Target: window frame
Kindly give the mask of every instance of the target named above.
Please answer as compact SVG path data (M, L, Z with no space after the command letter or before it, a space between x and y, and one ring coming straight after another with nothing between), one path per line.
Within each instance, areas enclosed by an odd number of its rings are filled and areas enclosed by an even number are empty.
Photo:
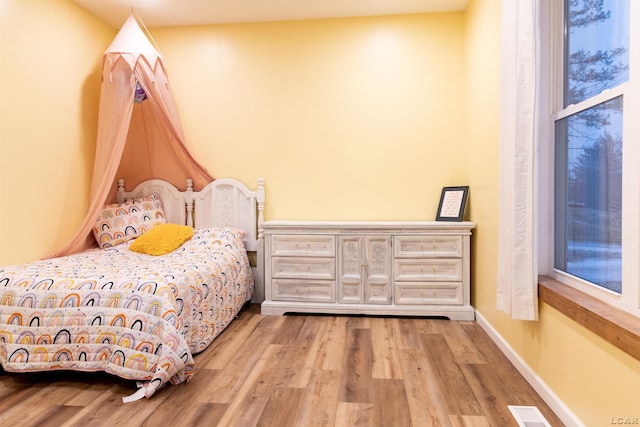
M539 155L538 205L539 273L569 286L619 309L640 317L640 190L640 121L627 118L640 116L640 2L630 0L629 78L627 82L574 105L563 107L563 76L565 64L564 54L564 17L566 0L540 1L540 64L539 68L540 98L540 118L539 128L541 145ZM554 180L555 122L618 96L623 96L623 197L622 220L623 225L622 248L622 293L618 294L554 268Z

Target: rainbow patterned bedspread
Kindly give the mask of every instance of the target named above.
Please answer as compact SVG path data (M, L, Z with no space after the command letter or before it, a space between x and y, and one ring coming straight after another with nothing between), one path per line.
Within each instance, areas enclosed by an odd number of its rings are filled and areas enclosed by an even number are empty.
M189 380L194 371L193 355L205 349L230 322L253 294L253 276L242 241L242 233L231 229L197 229L192 238L170 254L155 257L130 251L127 242L108 249L96 249L65 257L0 268L0 363L5 370L14 372L53 370L103 371L125 378L141 381L142 393L149 398L159 387L169 383L178 384Z

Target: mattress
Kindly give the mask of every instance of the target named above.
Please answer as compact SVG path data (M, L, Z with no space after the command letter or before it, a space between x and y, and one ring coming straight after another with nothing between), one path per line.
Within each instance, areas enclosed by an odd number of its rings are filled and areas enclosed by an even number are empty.
M227 326L253 294L254 281L240 231L222 228L196 230L192 238L168 255L154 256L137 253L128 249L131 241L105 249L95 249L64 257L0 268L0 363L6 371L23 372L54 370L103 371L128 379L138 380L140 389L136 395L149 397L160 387L168 383L176 384L189 381L194 372L193 355L205 349Z

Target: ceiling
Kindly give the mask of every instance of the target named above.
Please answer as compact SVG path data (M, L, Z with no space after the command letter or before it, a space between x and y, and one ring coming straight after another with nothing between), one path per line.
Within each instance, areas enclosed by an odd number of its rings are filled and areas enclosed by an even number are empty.
M465 9L470 0L72 0L115 28L120 28L127 18L133 8L147 27L177 26L234 23L348 17L458 11Z

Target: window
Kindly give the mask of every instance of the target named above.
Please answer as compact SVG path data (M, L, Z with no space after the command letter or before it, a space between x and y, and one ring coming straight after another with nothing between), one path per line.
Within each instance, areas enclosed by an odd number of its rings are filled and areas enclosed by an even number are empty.
M639 45L636 27L640 26L640 15L635 0L563 0L563 9L557 11L556 29L551 42L556 48L556 61L551 61L555 105L550 139L553 143L553 242L548 245L553 256L547 262L551 263L552 276L600 298L639 314L640 254L638 250L640 241L640 206L637 195L640 191L640 161L637 146L640 142L630 136L639 134L638 81L637 59L631 45Z

